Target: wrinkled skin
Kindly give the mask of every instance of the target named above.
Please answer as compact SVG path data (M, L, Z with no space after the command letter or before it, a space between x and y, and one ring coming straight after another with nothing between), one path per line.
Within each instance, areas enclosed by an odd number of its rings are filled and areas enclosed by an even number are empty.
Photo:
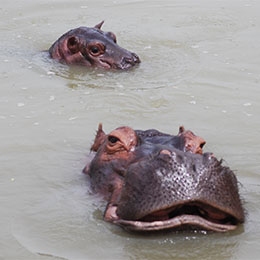
M69 31L63 35L50 47L49 51L51 58L63 63L70 64L81 65L89 67L97 67L107 69L128 69L141 62L140 61L139 57L134 53L120 47L117 43L115 33L102 31L101 28L104 22L103 21L92 28L86 27L80 27Z
M163 133L153 129L144 131L140 130L134 130L129 127L119 127L106 136L100 123L94 143L91 148L94 153L94 158L83 170L90 178L93 189L103 194L108 201L104 216L105 220L121 226L129 230L140 231L150 231L168 229L194 229L222 232L233 230L240 224L244 222L244 214L239 195L236 176L228 167L222 166L222 161L218 161L212 153L203 153L204 140L190 131L180 127L179 132L176 136Z

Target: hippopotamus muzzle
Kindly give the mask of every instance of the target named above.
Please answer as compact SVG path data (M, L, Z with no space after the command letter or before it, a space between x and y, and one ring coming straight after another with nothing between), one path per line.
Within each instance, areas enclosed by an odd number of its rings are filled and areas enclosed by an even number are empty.
M142 231L157 230L181 227L185 226L193 226L202 229L222 232L232 230L236 228L238 224L244 221L244 215L239 198L236 177L230 169L221 165L221 161L218 161L211 153L204 153L203 155L188 153L172 149L174 150L162 150L158 153L148 157L129 166L126 176L124 185L119 198L116 211L116 218L113 222L129 229Z
M80 27L69 31L63 35L50 47L49 51L51 58L67 64L82 65L88 67L97 67L107 69L119 69L123 70L128 69L141 62L136 54L124 49L117 44L117 40L115 34L111 32L105 32L101 30L101 28L104 22L103 21L94 27Z
M104 193L109 192L107 208L104 215L104 219L115 224L119 225L128 230L139 231L152 231L170 229L188 229L207 230L219 232L224 232L236 229L239 224L244 222L244 211L240 199L236 175L227 167L222 165L222 160L218 160L212 153L203 153L202 148L206 141L181 127L178 136L165 134L153 129L144 131L123 127L117 129L106 135L100 126L92 150L96 152L94 159L84 170L90 177L92 187Z

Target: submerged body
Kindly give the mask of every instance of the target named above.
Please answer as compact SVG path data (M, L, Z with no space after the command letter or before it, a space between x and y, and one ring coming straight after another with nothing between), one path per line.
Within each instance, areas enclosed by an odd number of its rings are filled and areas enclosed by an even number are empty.
M108 202L104 216L106 220L122 226L127 229L141 231L161 230L172 228L192 228L222 232L235 229L239 223L244 223L244 214L239 195L236 176L228 167L224 167L211 153L203 153L202 149L205 143L203 139L197 136L181 127L178 136L165 134L153 129L144 131L132 129L128 127L119 127L107 135L103 132L101 124L91 149L96 153L90 164L85 167L84 172L89 174L92 186L96 190L104 194Z
M63 35L50 47L49 52L52 59L68 64L80 65L88 67L97 67L107 69L128 69L141 62L140 61L139 57L134 53L120 47L117 42L115 34L111 32L105 32L101 30L102 22L101 23L92 28L93 27L80 27L69 31Z

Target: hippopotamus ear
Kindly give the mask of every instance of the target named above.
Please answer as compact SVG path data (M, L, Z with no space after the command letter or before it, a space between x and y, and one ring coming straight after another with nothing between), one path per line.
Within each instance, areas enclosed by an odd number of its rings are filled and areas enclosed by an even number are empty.
M106 135L102 128L102 124L100 123L98 127L98 128L95 139L93 145L92 145L90 150L96 152L97 152L97 151L101 145L105 140L106 139Z
M197 153L202 154L203 152L202 148L206 143L206 141L202 138L200 136L196 136L193 132L189 130L185 130L184 126L180 126L178 136L183 138L184 140L184 147L185 147L184 151L189 151L193 153Z
M179 134L178 132L179 135L185 131L185 130L184 126L180 126L179 129Z
M104 22L104 20L102 21L98 24L94 26L94 28L101 29L102 26Z
M74 54L78 52L79 52L79 41L78 37L74 36L72 36L68 38L67 42L67 46L71 53Z

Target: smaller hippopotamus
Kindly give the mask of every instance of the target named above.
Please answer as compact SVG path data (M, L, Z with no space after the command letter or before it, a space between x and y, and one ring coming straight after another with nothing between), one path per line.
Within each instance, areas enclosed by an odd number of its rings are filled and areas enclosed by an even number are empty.
M97 67L107 69L119 69L124 70L132 67L140 62L139 57L134 53L120 47L117 43L115 34L111 32L105 32L100 29L105 21L103 21L92 28L86 27L81 27L71 30L64 34L50 47L49 52L51 58L64 63L69 64L82 65L88 67Z
M152 231L168 229L190 229L207 230L219 232L234 230L239 224L244 222L244 213L239 194L236 176L229 168L222 165L222 161L217 160L212 153L203 153L204 139L181 126L177 135L166 134L154 129L144 130L134 130L129 127L119 127L106 135L100 123L94 143L91 148L94 153L94 157L90 163L86 165L83 172L89 175L92 188L96 191L103 194L108 203L104 215L104 219L132 231Z

